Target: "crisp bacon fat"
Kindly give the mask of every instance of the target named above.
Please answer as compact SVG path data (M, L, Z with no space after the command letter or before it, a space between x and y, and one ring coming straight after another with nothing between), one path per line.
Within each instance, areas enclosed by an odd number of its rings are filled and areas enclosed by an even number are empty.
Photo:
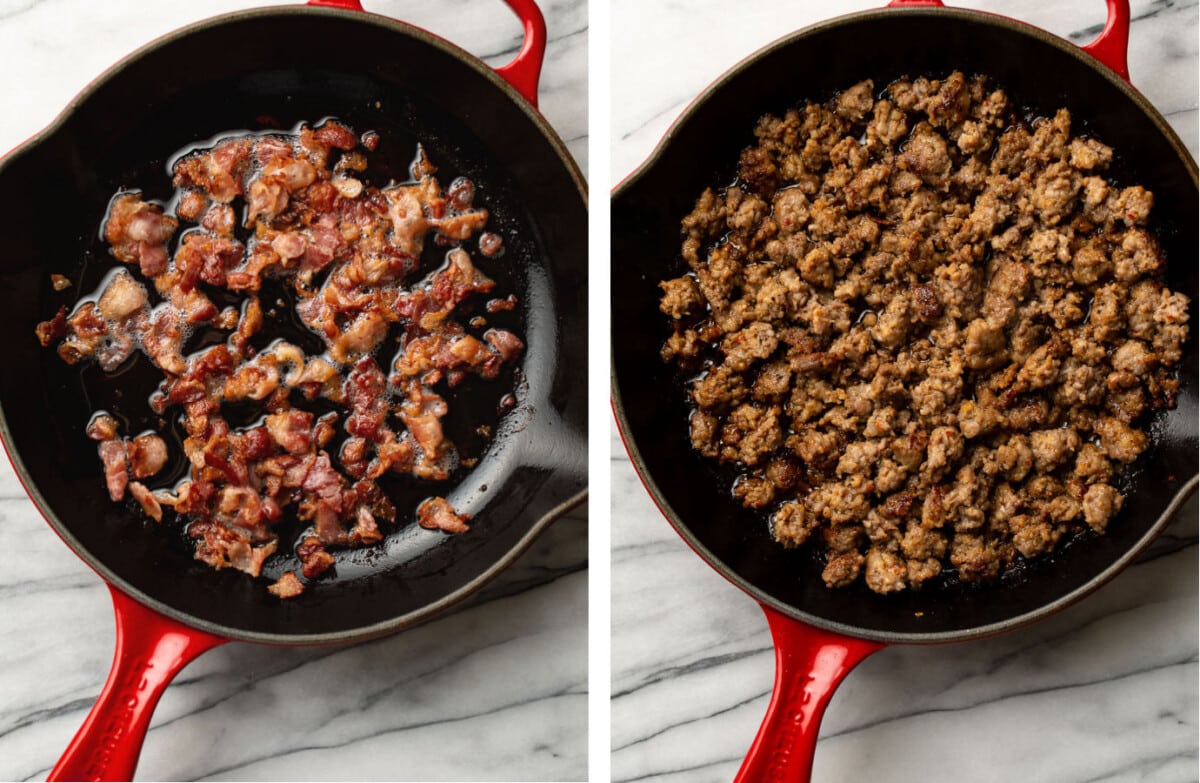
M365 184L366 154L381 141L373 132L360 138L342 123L331 121L296 133L232 137L181 158L174 166L175 214L131 191L115 195L102 231L119 265L98 292L36 327L36 337L69 364L90 360L112 373L139 349L164 375L149 404L156 414L182 413L188 476L172 488L150 488L172 458L166 441L153 431L123 438L117 418L99 411L86 430L97 446L111 500L123 502L127 491L148 517L161 522L164 507L172 507L195 543L195 558L215 568L235 568L257 577L280 543L279 526L290 517L308 524L294 548L304 580L316 579L335 564L328 548L370 546L382 540L381 524L394 525L397 511L375 481L388 472L429 480L446 480L459 459L441 424L449 408L438 387L456 387L471 374L490 381L525 348L518 335L492 327L473 336L456 318L464 301L490 299L496 285L474 262L471 251L493 263L504 247L500 235L485 231L488 211L474 205L475 186L461 177L443 189L433 164L419 147L409 182L378 188ZM281 279L295 290L295 315L323 342L324 352L313 356L282 338L257 351L251 342L267 317L258 296L267 278ZM413 512L420 525L450 533L466 532L469 527L447 500L433 496ZM225 403L255 404L263 414L252 427L232 428L222 411ZM228 331L226 340L186 355L184 342L196 327ZM282 599L300 595L306 583L289 570L269 590ZM421 273L421 255L429 243L447 248L441 268ZM339 411L319 416L292 403L321 399L337 404ZM469 325L486 326L477 315ZM341 429L340 448L331 443Z

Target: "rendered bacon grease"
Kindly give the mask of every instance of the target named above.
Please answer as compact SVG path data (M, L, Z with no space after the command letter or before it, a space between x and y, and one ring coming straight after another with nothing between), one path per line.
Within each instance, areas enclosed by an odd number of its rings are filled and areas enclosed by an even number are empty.
M375 481L388 472L429 480L447 479L460 457L441 426L449 405L437 389L456 387L470 375L492 380L524 350L519 336L493 327L474 337L458 319L463 302L489 294L496 285L472 260L472 252L486 260L502 252L502 238L484 231L489 213L474 206L474 185L461 177L444 190L420 148L408 183L375 188L359 179L380 137L370 132L360 139L343 124L332 121L293 133L231 137L182 158L174 165L175 215L129 191L114 196L102 231L114 257L126 265L111 273L99 294L37 326L37 337L69 363L94 360L107 373L118 369L137 350L162 371L163 381L148 403L159 416L182 414L190 476L172 488L149 488L171 456L159 433L123 434L116 418L100 411L86 431L96 441L110 497L120 502L128 491L149 517L160 522L166 505L183 519L197 559L217 569L235 568L256 577L279 545L278 527L289 515L310 525L295 547L305 581L315 579L334 564L329 548L371 546L383 538L381 526L395 523L397 511ZM295 289L295 317L320 338L325 353L313 356L282 338L257 351L251 341L276 303L259 302L264 281L273 277ZM468 531L467 520L442 497L430 497L414 511L421 526L453 533ZM185 356L185 340L200 326L228 333L226 339ZM223 406L250 405L261 417L249 427L231 428ZM297 573L288 572L268 589L284 599L305 589ZM427 243L446 248L442 267L431 271L418 268ZM320 416L299 407L301 400L322 402L333 411ZM487 312L514 307L511 296L488 301ZM217 293L241 299L240 306L214 304ZM327 449L339 429L347 433L336 454ZM476 316L471 321L477 332L486 319Z
M1154 196L1140 185L1119 186L1104 177L1114 151L1095 139L1072 136L1069 112L1029 121L987 79L954 73L942 80L900 79L878 95L869 80L850 87L828 103L759 118L756 143L741 154L736 184L704 192L682 224L686 275L663 282L661 308L674 324L662 357L678 362L689 377L691 443L703 456L738 466L733 492L746 507L769 510L773 537L787 548L811 542L824 553L826 585L842 588L862 578L878 594L918 587L950 568L965 582L991 581L1022 560L1043 556L1079 530L1102 531L1121 506L1120 477L1149 445L1144 428L1151 411L1174 407L1190 300L1160 282L1165 259L1147 226Z

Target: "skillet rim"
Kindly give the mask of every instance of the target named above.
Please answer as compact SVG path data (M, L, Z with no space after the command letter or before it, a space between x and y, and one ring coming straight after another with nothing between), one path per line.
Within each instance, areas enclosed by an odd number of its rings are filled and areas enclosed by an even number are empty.
M434 618L472 596L527 551L537 537L553 522L585 501L588 495L587 486L544 512L512 546L482 572L458 588L416 610L379 622L348 630L303 634L271 633L241 629L207 621L176 608L132 586L84 547L53 511L13 445L6 412L0 404L0 443L25 493L54 532L104 582L156 612L185 626L232 640L283 646L302 645L331 645L372 640L404 630ZM178 28L148 42L108 67L75 95L50 123L0 158L0 178L15 161L54 137L98 90L121 76L129 65L186 37L233 23L264 18L303 15L331 17L379 27L443 51L487 80L517 106L550 146L576 187L586 212L588 205L588 188L582 172L559 135L533 105L491 67L466 50L413 24L371 12L319 6L298 5L252 8L213 16Z
M859 627L813 615L756 587L702 543L670 505L647 466L629 426L616 369L615 339L610 340L610 391L611 405L620 438L638 477L657 508L687 545L718 573L764 607L768 607L805 624L853 638L885 643L932 644L965 641L994 635L1027 626L1085 598L1118 575L1150 546L1172 519L1183 503L1200 489L1200 469L1182 483L1158 518L1134 544L1088 581L1059 598L1004 620L954 631L918 632L891 632ZM672 123L644 162L627 175L610 193L614 205L660 162L678 133L696 116L711 98L729 86L744 70L778 51L837 28L901 16L951 18L1002 28L1013 34L1024 35L1078 59L1114 87L1152 122L1160 135L1166 139L1191 178L1193 186L1200 190L1200 174L1197 163L1165 118L1136 88L1078 45L1033 25L989 12L950 7L884 8L842 15L810 25L776 39L738 61L703 89Z

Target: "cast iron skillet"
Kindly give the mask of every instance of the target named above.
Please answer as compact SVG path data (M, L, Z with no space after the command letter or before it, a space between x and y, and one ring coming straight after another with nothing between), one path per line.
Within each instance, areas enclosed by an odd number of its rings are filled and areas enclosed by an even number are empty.
M545 23L533 0L506 0L524 24L525 44L513 62L496 73L474 57L425 31L362 11L357 0L338 0L341 9L298 7L251 10L196 24L159 39L109 70L75 99L54 124L0 162L0 291L5 292L0 323L9 371L0 374L0 435L25 489L59 535L111 585L117 614L117 651L112 674L91 714L51 776L55 779L131 779L153 706L173 674L203 650L229 639L280 644L341 643L392 633L429 618L470 594L514 560L546 525L585 496L586 478L586 194L582 177L560 140L534 107L545 42ZM339 554L335 577L282 604L242 573L213 571L194 561L183 541L148 527L139 513L107 499L95 450L82 433L91 409L117 402L117 386L96 383L95 369L69 367L33 339L33 326L96 285L111 260L96 235L109 198L120 187L168 190L167 158L184 145L236 129L285 128L331 115L383 137L368 177L404 179L418 140L425 145L444 182L466 174L505 240L505 255L487 268L521 299L514 317L527 343L516 382L518 405L501 422L479 465L442 485L401 488L399 528L380 547ZM421 496L443 494L475 520L471 533L454 537L421 529L404 518ZM497 418L496 403L508 388L478 386L481 416ZM68 275L75 286L57 294L48 281L53 271ZM264 572L271 578L296 564L281 557Z
M829 590L821 582L822 562L808 550L786 550L771 540L765 521L740 506L728 493L729 480L689 448L685 394L673 370L657 356L667 325L658 308L658 281L681 274L679 222L707 184L731 181L739 151L751 143L755 119L767 111L779 114L804 99L822 100L868 76L881 86L903 75L944 74L956 69L995 77L1014 100L1049 116L1057 107L1068 106L1076 124L1118 150L1113 172L1118 179L1143 184L1155 192L1154 220L1169 262L1168 283L1192 297L1191 322L1196 325L1197 166L1157 110L1126 82L1127 0L1108 0L1109 22L1099 39L1083 51L1044 31L991 14L937 7L894 8L846 16L799 31L752 55L710 86L675 123L648 161L614 192L612 212L613 338L613 406L634 466L659 507L688 544L724 576L761 603L770 622L777 649L776 686L766 718L737 779L743 782L808 780L820 717L836 685L860 659L888 643L924 643L966 640L1009 630L1040 619L1087 594L1115 575L1143 550L1197 485L1197 372L1195 326L1186 348L1178 408L1155 418L1153 445L1131 483L1125 507L1103 536L1083 536L1050 562L1039 562L994 588L910 591L885 597L859 589Z

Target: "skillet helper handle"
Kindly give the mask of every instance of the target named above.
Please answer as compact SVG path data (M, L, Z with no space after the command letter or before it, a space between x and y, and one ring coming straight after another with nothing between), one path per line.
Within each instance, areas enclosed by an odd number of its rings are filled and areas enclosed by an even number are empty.
M132 781L151 717L161 695L172 678L198 655L228 640L186 626L158 614L136 602L110 585L116 619L116 646L113 665L107 681L94 706L65 752L48 777L48 781Z
M524 37L522 46L512 61L496 69L496 73L506 81L531 104L536 108L538 104L538 86L545 55L547 36L544 18L535 0L504 0L522 23ZM330 7L360 11L364 10L360 0L308 0L308 5Z
M847 674L863 659L884 646L878 643L839 635L813 627L784 615L763 605L771 630L776 652L776 671L774 689L763 723L733 783L806 783L810 780L820 721L834 691Z
M1128 45L1130 22L1130 11L1129 0L1106 0L1107 16L1105 26L1096 39L1080 48L1098 60L1125 81L1130 82L1128 67ZM891 0L886 7L944 7L942 0Z
M1129 0L1107 0L1107 21L1101 33L1090 43L1081 47L1086 52L1098 60L1127 82L1131 82L1128 67L1128 48L1130 21L1130 11Z

